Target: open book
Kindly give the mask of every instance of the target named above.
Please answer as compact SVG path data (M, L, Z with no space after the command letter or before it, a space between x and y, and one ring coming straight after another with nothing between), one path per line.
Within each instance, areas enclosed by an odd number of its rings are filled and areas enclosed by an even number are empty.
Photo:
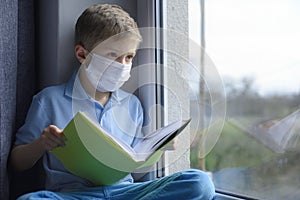
M150 166L156 163L160 158L163 153L163 147L167 144L187 126L190 120L182 120L174 122L164 127L159 129L143 138L133 147L129 146L121 140L106 131L97 123L91 120L82 112L78 112L75 116L69 123L63 131L67 139L65 146L57 148L51 151L61 161L65 168L74 174L83 178L85 178L97 185L111 185L126 176L127 174L132 172L139 168Z

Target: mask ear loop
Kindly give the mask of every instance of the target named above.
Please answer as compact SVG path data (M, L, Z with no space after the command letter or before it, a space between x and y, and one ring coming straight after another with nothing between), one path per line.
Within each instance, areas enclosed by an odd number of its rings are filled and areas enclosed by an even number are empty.
M85 59L81 64L80 68L84 70L88 70L89 65L92 60L92 55L91 57L90 53L89 51Z

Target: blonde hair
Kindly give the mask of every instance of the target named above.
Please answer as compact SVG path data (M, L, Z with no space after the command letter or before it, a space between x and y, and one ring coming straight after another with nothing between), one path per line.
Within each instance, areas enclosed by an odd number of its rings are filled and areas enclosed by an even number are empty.
M113 36L117 35L121 33L127 32L125 35L129 34L139 41L141 41L141 36L136 23L133 18L131 18L127 12L126 12L120 7L116 5L108 4L97 4L88 8L81 14L76 23L75 30L75 44L80 44L85 48L90 51L99 43Z

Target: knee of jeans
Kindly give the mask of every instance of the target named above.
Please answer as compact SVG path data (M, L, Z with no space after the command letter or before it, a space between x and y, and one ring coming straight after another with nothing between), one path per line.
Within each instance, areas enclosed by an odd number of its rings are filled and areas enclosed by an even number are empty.
M190 189L198 193L199 199L205 199L209 200L214 198L213 197L215 196L215 188L211 178L204 172L200 170L195 169L191 169L184 172L182 175L184 179L189 180L190 184Z

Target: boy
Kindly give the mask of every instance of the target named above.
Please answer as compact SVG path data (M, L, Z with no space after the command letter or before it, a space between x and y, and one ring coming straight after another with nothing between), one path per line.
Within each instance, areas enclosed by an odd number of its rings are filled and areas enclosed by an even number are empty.
M16 135L15 145L11 153L11 163L19 171L30 169L41 157L46 175L45 191L40 191L23 195L18 199L131 199L203 199L208 200L214 197L214 187L211 181L204 173L197 170L191 170L178 173L156 180L139 183L133 183L133 179L130 174L112 186L97 186L85 179L76 176L67 171L56 157L49 152L59 146L64 146L65 139L62 130L78 111L82 111L100 123L102 127L134 147L135 142L141 137L141 129L143 121L143 111L140 103L136 97L119 89L129 78L132 61L141 39L136 23L127 13L118 6L105 4L106 5L94 5L86 9L77 20L75 31L75 54L78 60L82 64L77 73L74 74L68 83L57 86L48 87L34 97L24 125L20 128Z

